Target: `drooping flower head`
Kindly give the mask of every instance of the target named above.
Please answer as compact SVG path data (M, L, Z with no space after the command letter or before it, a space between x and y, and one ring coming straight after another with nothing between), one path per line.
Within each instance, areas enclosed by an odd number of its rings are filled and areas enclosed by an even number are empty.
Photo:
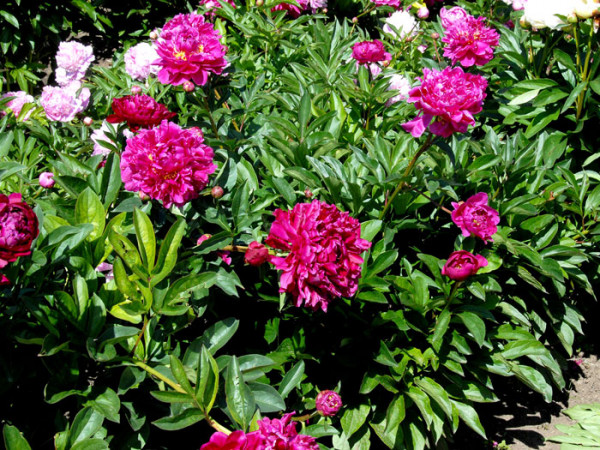
M157 74L159 70L159 66L152 64L158 59L158 55L154 46L145 42L143 42L129 48L124 55L125 67L126 72L134 79L139 80L146 80L150 74Z
M492 240L491 236L497 232L497 226L500 220L498 211L488 206L488 197L487 193L481 192L469 197L466 202L452 202L454 209L451 214L452 220L455 224L461 228L463 236L468 236L473 235L480 238L485 242Z
M176 113L170 112L166 106L158 102L153 98L145 94L131 95L118 98L114 98L112 102L112 107L114 114L107 116L106 121L110 123L115 123L126 122L131 131L136 131L142 128L151 128L160 124L163 120L167 120L174 117Z
M182 129L178 125L165 120L157 127L147 130L142 130L136 135L128 139L120 164L125 189L135 192L142 191L151 198L162 201L166 209L173 204L180 206L199 196L201 190L206 187L209 175L215 171L216 166L213 162L213 149L205 145L202 132L199 128Z
M81 88L81 82L74 82L63 87L51 86L45 86L41 94L40 102L49 120L67 122L73 120L77 114L86 109L89 103L90 96L90 92L88 88Z
M232 0L200 0L199 5L204 7L206 10L206 15L210 18L215 17L214 9L221 8L221 1L226 2L234 8L236 8L235 2Z
M23 91L16 91L14 92L8 92L2 95L0 98L15 97L10 100L5 104L5 108L11 111L17 117L18 117L24 105L28 103L32 103L35 101L32 96ZM23 120L27 120L31 114L31 110L24 115ZM0 117L1 117L7 114L4 110L0 110Z
M442 269L442 275L448 276L450 278L457 281L462 281L477 273L480 268L488 265L488 262L486 258L480 255L476 255L464 250L452 252Z
M342 401L340 396L336 391L328 390L320 391L315 400L316 408L320 415L327 416L335 416L340 409L342 405Z
M441 71L433 69L424 68L420 86L415 87L410 91L408 101L414 103L421 115L401 126L415 137L420 137L428 126L433 134L444 137L448 137L456 132L466 132L469 125L473 125L475 121L473 116L481 111L487 85L487 80L482 76L466 73L460 67L454 68L447 67Z
M318 450L319 446L314 438L310 436L297 434L296 425L292 420L293 412L284 415L281 419L274 419L264 418L258 422L260 434L265 438L265 450Z
M444 56L450 58L453 64L459 63L465 67L470 67L474 65L481 66L486 64L493 59L494 48L499 45L499 35L496 30L486 26L482 17L476 18L470 15L463 19L455 21L448 27L442 41L447 44L444 50Z
M221 35L211 23L206 23L203 16L193 13L179 14L166 23L157 42L157 51L159 58L156 62L161 68L158 74L159 81L164 84L180 85L186 81L192 81L198 85L204 85L208 81L208 77L211 73L219 75L228 64L225 59L226 49L220 42Z
M18 193L13 193L8 196L0 193L0 269L5 267L9 263L14 261L19 257L31 254L31 247L33 240L37 237L39 232L37 216L28 204L22 201L22 196Z
M314 199L311 203L296 204L290 212L278 209L274 212L275 220L265 243L273 248L290 252L286 257L271 257L271 262L278 269L283 271L280 280L280 292L288 292L294 297L296 306L304 305L315 310L319 308L326 312L330 301L338 297L352 297L357 290L363 261L360 254L371 246L370 242L360 238L360 223L346 212L339 211L337 207Z
M90 46L86 46L76 41L61 42L56 56L57 68L55 74L57 83L61 86L67 85L75 81L79 81L84 77L87 70L95 58L93 54L93 48Z
M457 23L464 21L469 15L467 11L460 7L456 6L449 8L442 8L440 11L440 17L443 28L446 29Z
M382 30L398 39L402 40L409 36L413 36L417 34L419 29L419 26L414 16L406 10L399 10L390 15L386 20Z
M228 435L221 432L217 432L212 435L209 441L201 446L200 450L265 450L264 437L257 431L245 434L242 430L237 430Z

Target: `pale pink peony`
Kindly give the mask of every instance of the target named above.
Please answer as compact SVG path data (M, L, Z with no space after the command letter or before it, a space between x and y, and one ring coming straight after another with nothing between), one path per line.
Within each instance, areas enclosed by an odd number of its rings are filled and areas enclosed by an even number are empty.
M390 6L395 8L398 9L400 8L400 0L370 0L377 6Z
M199 450L265 450L264 437L257 431L252 432L247 434L240 430L237 430L228 435L222 432L217 432L212 435L208 443L203 444Z
M63 87L51 86L47 86L43 89L40 102L49 120L67 122L73 120L77 114L86 109L89 103L90 96L90 92L88 88L81 88L81 82L74 82Z
M38 180L41 187L46 188L51 188L55 185L55 180L53 179L54 175L52 172L42 172L39 176Z
M486 258L480 255L476 255L464 250L456 251L451 254L442 269L442 275L448 276L450 278L457 281L462 281L477 273L480 268L488 265L488 262Z
M488 197L487 193L481 192L469 197L466 202L452 202L453 210L451 216L454 223L461 228L462 234L467 237L473 235L481 238L484 242L491 241L491 236L497 232L497 226L500 220L498 211L488 206Z
M110 149L101 145L100 140L116 146L116 143L109 138L106 133L112 132L111 131L106 121L104 121L101 127L93 132L90 138L94 143L94 149L91 156L100 155L107 156L111 153Z
M121 163L122 179L126 190L135 192L142 191L152 198L162 201L165 207L169 208L173 204L180 206L199 196L200 191L205 188L208 181L208 176L214 172L217 166L213 162L213 149L205 145L202 132L199 128L182 129L178 125L165 120L157 127L147 130L141 130L138 134L127 140L126 147L122 155Z
M126 72L134 79L141 80L146 80L150 74L157 74L160 69L159 66L152 64L158 59L158 55L153 45L143 42L128 49L124 55L125 67Z
M445 30L446 29L457 23L464 21L469 15L466 10L460 7L456 6L448 9L444 8L440 9L440 18L443 26Z
M447 28L442 41L447 44L444 50L444 56L450 58L453 64L459 62L462 66L469 67L476 65L481 66L486 64L493 59L494 48L499 45L499 35L496 30L486 26L482 17L476 18L469 14L465 19L455 22Z
M387 91L397 91L397 95L394 96L387 100L386 106L390 106L393 104L408 98L410 90L410 83L407 78L403 76L398 74L394 74L389 78L390 82Z
M200 0L199 5L205 7L206 11L205 15L211 18L215 16L215 12L211 10L217 9L222 7L221 2L226 2L234 8L236 8L235 2L232 0Z
M337 207L314 199L312 203L297 204L290 212L278 209L274 212L275 220L271 227L266 244L273 248L290 252L286 257L271 257L271 262L278 269L283 271L280 280L280 292L288 292L294 297L296 306L306 306L314 310L321 309L326 312L329 302L338 297L352 297L356 292L361 272L362 259L360 254L371 246L370 242L360 238L360 223L346 212L339 211Z
M84 77L87 70L95 58L93 54L93 47L87 46L75 41L68 42L60 42L59 49L56 55L57 68L55 74L57 83L61 86L65 86L75 81L79 81Z
M325 416L335 416L340 409L342 405L342 400L340 396L337 392L330 390L325 390L320 392L317 396L315 401L317 410L320 415Z
M17 117L18 117L24 105L28 103L32 103L36 100L32 96L23 91L16 91L14 92L8 92L2 95L0 98L15 97L6 103L5 106L6 109L11 111ZM31 110L25 114L22 120L27 120L31 114ZM0 110L0 117L6 115L6 111Z
M186 81L192 81L198 85L203 85L207 83L209 74L213 73L219 75L228 64L225 59L226 49L220 42L221 35L211 23L206 23L203 16L193 13L188 14L179 14L166 23L157 42L157 51L159 58L156 62L161 68L158 74L159 81L164 84L180 85Z
M328 0L308 0L308 5L313 13L320 9L326 8L328 5Z
M314 437L298 434L296 427L296 423L292 422L292 418L294 412L285 414L281 419L273 419L265 418L258 421L259 429L260 434L265 438L265 450L319 450L319 447Z
M466 132L469 125L473 125L475 121L473 116L481 111L487 85L487 80L482 76L466 73L460 67L454 68L448 67L441 71L433 69L424 68L420 86L415 87L410 91L408 101L414 104L421 114L414 119L402 125L405 131L409 132L415 137L420 137L428 126L433 134L444 137L448 137L456 132Z

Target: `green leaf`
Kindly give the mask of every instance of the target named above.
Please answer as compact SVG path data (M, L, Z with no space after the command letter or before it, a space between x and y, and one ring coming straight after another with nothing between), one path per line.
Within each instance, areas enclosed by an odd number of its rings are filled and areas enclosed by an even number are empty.
M504 349L501 354L504 358L509 359L515 359L525 355L545 355L548 351L544 345L540 341L536 340L516 340L512 341L505 345Z
M186 222L182 219L178 219L170 228L163 242L160 247L159 253L155 268L152 272L152 285L154 286L170 274L176 263L177 259L177 252L186 227Z
M107 158L103 170L100 186L100 191L99 191L104 198L103 204L104 208L108 210L109 206L115 201L117 197L122 184L121 176L120 161L119 156L115 153L111 153Z
M104 450L109 449L108 443L102 439L86 439L86 440L78 442L69 449L71 450Z
M459 416L465 423L470 428L485 439L487 439L486 435L476 411L473 407L467 404L451 399L452 404L458 411Z
M195 396L207 415L213 407L219 388L219 370L217 362L212 356L206 347L202 346L200 354L200 361L198 369L198 377Z
M15 16L4 10L0 10L0 15L9 23L14 27L18 29L19 29L19 24L18 20Z
M203 346L213 355L227 343L233 336L238 329L239 323L237 319L230 317L216 323L207 329L201 337L196 339L188 348L184 356L183 361L184 365L192 368L196 368L200 357L200 353Z
M190 395L194 395L194 391L191 386L186 374L183 364L181 362L175 355L171 354L170 357L170 368L175 378L181 387Z
M445 334L448 328L451 318L451 314L448 309L444 309L440 315L437 319L435 328L432 337L431 342L432 346L436 352L439 352Z
M458 316L467 328L474 338L479 347L482 346L485 339L486 331L486 327L484 322L479 316L472 312L465 311L458 314Z
M192 425L204 419L205 417L202 411L196 408L190 408L177 415L165 417L157 420L153 422L154 425L163 430L169 431L173 431L182 429Z
M162 402L169 403L191 403L192 401L189 395L182 393L174 391L151 391L150 393L153 397Z
M83 440L87 439L99 431L104 420L104 416L92 408L86 407L78 413L73 421L70 432L70 441L71 445Z
M284 400L290 392L301 383L304 374L305 368L305 363L301 360L290 370L286 373L283 379L280 384L279 388L279 392Z
M360 404L357 408L350 409L346 409L340 421L342 426L343 431L350 437L360 429L365 422L371 409L368 405L364 404Z
M119 413L120 407L120 401L118 396L115 391L108 387L105 392L100 395L94 400L86 404L86 406L90 406L111 421L117 423L121 422Z
M386 424L385 431L388 432L397 429L404 419L406 415L405 402L404 395L401 394L393 398L388 407L386 413Z
M150 274L154 267L155 262L156 240L152 223L146 214L138 208L134 208L133 217L134 226L138 244L138 248L140 253L142 262L147 269Z
M311 101L310 94L306 88L303 94L301 99L300 104L298 115L300 135L303 139L306 131L311 112Z
M6 424L3 428L3 433L4 443L7 450L31 450L31 448L27 441L23 436L21 432L14 426Z
M372 220L361 223L361 238L371 242L373 239L381 229L383 222L380 220Z
M118 233L113 228L109 232L108 237L109 241L118 255L137 276L142 279L146 279L146 275L143 271L143 267L139 253L136 247L130 240Z
M75 208L75 224L84 224L88 223L93 225L93 230L85 240L91 241L101 236L104 230L105 224L105 212L102 203L96 194L90 188L86 188L78 197Z
M286 406L284 400L277 390L267 384L256 382L250 382L248 385L255 400L256 404L262 413L271 413L285 410Z
M228 410L234 420L240 425L243 430L247 429L256 408L254 397L248 386L244 383L241 371L239 367L237 358L234 355L228 365L227 374L227 378L225 386L226 399Z

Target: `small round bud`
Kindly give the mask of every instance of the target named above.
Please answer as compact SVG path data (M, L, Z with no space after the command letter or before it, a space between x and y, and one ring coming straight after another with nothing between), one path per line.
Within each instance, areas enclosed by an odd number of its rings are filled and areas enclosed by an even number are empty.
M139 198L144 202L146 202L150 200L150 196L144 192L143 191L139 191L138 194Z
M265 245L260 243L256 241L251 242L248 247L245 253L245 262L253 266L259 266L270 260L269 259L269 253L268 249Z
M431 33L431 38L435 39L439 39L440 35L438 34L440 33L435 32Z
M89 127L90 126L93 124L93 119L90 117L86 116L83 120L83 123L84 125Z
M264 2L264 0L256 0L256 6L261 7L263 6Z
M390 61L389 60L385 60L381 62L381 65L384 67L388 67L390 65Z
M323 14L327 14L328 12L328 8L323 8L322 10Z
M317 396L315 401L317 410L320 415L325 416L333 416L337 414L342 405L342 401L340 395L334 391L330 390L325 390L320 392Z
M41 187L46 188L51 188L53 187L55 183L54 178L53 180L54 174L51 172L44 172L40 174L39 179L39 183Z
M214 186L211 190L211 196L216 199L217 199L221 198L224 194L224 191L222 187L218 186Z
M140 94L142 92L142 88L140 86L136 85L135 85L131 87L131 93L135 95Z
M354 24L358 23L358 19L357 17L353 17L352 19L352 23Z
M423 6L424 7L419 8L417 12L417 16L421 19L425 19L429 17L429 11L427 7Z
M189 81L185 81L182 85L183 90L188 93L193 92L195 89L195 85L193 82Z
M304 194L306 198L312 198L314 194L307 188L306 190L305 188Z
M149 35L150 39L154 41L154 40L158 39L159 35L158 35L157 31L153 30Z

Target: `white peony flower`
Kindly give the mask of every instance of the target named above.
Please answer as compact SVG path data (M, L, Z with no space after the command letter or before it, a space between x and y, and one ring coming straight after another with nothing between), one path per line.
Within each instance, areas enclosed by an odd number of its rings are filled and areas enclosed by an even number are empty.
M557 15L568 16L574 13L574 2L567 0L528 0L524 8L524 13L521 20L526 24L539 29L549 27L547 28L556 29L560 28L567 23Z
M390 17L386 19L383 27L383 31L401 39L403 39L407 37L416 35L419 29L417 22L413 15L406 11L400 10L393 13ZM392 26L399 31L399 35L391 28Z

